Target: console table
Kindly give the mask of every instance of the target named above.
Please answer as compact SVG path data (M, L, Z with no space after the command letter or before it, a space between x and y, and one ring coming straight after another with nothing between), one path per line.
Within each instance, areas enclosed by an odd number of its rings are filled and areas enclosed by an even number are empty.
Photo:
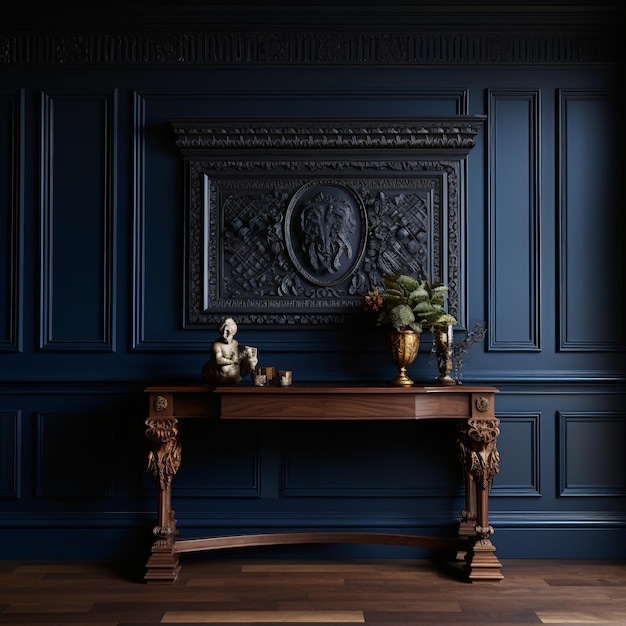
M284 387L256 387L243 385L229 386L154 386L146 388L150 406L145 432L152 445L148 460L148 469L155 478L158 497L158 520L153 532L156 537L146 567L145 582L175 582L180 569L179 555L183 553L236 547L304 543L373 543L454 549L469 581L499 582L503 577L491 538L493 531L488 519L488 492L492 479L499 469L499 457L496 445L500 425L494 414L494 388L478 386L428 386L396 387L387 385L315 384ZM462 512L457 537L444 538L382 533L344 532L304 532L257 534L188 539L179 539L174 512L171 507L172 483L181 463L181 443L179 437L179 419L204 418L238 420L352 420L454 420L457 424L458 453L464 475L465 491L465 507Z

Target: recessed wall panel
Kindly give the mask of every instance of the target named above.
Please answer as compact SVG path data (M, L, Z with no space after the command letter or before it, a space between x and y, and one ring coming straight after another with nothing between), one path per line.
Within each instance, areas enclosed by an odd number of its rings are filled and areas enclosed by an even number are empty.
M462 475L456 452L454 424L422 422L418 424L413 422L381 423L372 422L351 424L331 423L298 423L287 428L285 438L284 493L285 497L371 497L382 498L444 496L457 496L461 494Z
M623 105L618 103L617 95L610 91L580 90L561 90L559 94L559 133L557 146L559 233L558 265L559 269L559 351L606 351L623 350L626 344L626 332L624 323L607 323L598 313L598 306L588 306L590 298L600 303L607 298L612 302L616 296L616 290L625 284L623 230L619 225L623 208Z
M0 414L0 498L20 498L21 471L21 411L2 411Z
M261 457L258 426L254 424L246 424L244 429L241 424L204 420L185 420L181 438L183 453L183 461L176 477L176 498L258 498L261 494ZM154 484L151 475L147 482Z
M114 466L117 459L113 435L115 421L94 413L42 413L35 416L35 426L36 454L34 458L36 483L35 493L38 499L55 499L68 498L80 500L110 499L113 493Z
M22 350L22 313L23 239L22 229L23 205L23 91L11 94L0 94L0 352L13 352Z
M540 247L539 196L539 161L540 157L539 132L539 91L489 91L489 251L489 311L488 334L489 350L523 352L540 350L540 292L539 255Z
M41 94L41 135L41 327L40 348L46 350L81 351L109 351L114 349L115 242L116 96L115 92L102 94Z
M540 415L531 413L517 412L515 413L497 414L500 421L500 433L497 444L501 459L506 460L501 464L499 473L495 476L490 496L540 496L539 475L539 425Z
M561 496L626 496L626 465L624 461L624 451L626 447L626 414L618 412L563 412L558 414L559 426L559 492Z

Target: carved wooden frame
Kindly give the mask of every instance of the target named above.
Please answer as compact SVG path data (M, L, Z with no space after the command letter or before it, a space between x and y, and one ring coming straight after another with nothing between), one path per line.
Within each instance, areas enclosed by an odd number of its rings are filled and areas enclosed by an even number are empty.
M185 163L187 193L185 204L186 242L184 327L193 328L212 326L228 314L247 324L323 325L344 324L360 310L361 298L367 291L381 286L384 273L405 273L449 284L448 310L461 321L465 318L464 245L466 157L475 144L475 137L485 119L481 116L461 116L449 118L338 121L322 120L171 120Z

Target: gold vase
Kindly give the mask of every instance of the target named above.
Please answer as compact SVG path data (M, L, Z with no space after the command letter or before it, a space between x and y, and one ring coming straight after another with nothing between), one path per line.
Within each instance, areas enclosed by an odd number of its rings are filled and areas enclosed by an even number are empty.
M444 328L433 328L433 338L434 350L436 355L439 374L437 381L442 384L456 384L454 379L450 375L453 366L452 361L453 331L451 326Z
M394 364L398 369L398 376L391 381L391 385L402 386L410 386L415 383L406 375L406 368L413 363L418 354L420 339L420 333L412 330L390 330L387 335L387 345L389 353Z

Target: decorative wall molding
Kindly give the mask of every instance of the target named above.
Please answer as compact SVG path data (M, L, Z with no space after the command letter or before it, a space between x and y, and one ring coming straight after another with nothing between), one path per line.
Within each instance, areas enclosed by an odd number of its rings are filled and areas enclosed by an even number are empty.
M187 175L186 212L187 238L185 327L212 325L231 313L249 324L343 324L360 309L361 297L369 290L382 287L384 274L405 273L449 284L448 310L459 320L464 320L465 282L463 277L465 176L464 161L485 118L481 116L461 116L453 118L400 120L354 120L294 119L287 122L270 119L248 120L172 120L178 146L185 158Z
M145 144L145 98L133 90L133 108L132 159L133 175L132 179L133 213L133 231L132 280L132 340L131 344L133 351L145 341L145 309L144 305L146 273L145 258L146 237L145 233L146 209L145 189L146 185L145 158L146 149Z
M600 411L596 412L580 411L559 411L557 415L558 419L558 445L559 453L558 464L559 496L626 497L626 477L623 460L623 444L626 434L626 413L619 411Z
M489 140L487 181L489 212L489 311L488 346L490 351L537 352L541 350L541 206L540 197L541 181L540 90L489 90L488 95ZM498 294L504 294L503 286L515 284L516 307L511 308L511 293L498 299ZM512 154L510 150L511 143L521 148Z
M41 113L40 196L40 350L109 352L115 350L116 249L117 165L117 89L110 92L75 93L57 92L42 92L40 96ZM71 202L62 202L73 195L86 180L69 179L68 168L57 164L57 160L62 163L65 156L62 133L55 132L62 123L72 125L72 131L78 133L85 132L85 120L67 119L72 113L66 111L66 119L61 120L59 112L65 102L75 107L80 102L93 106L93 110L83 115L94 125L100 125L100 144L93 144L93 150L99 151L99 157L90 161L96 164L88 173L93 177L89 195L86 194L80 210L100 213L97 247L101 252L98 269L99 297L94 307L100 306L100 310L91 310L99 336L85 337L61 337L55 326L55 315L61 315L55 294L62 291L54 266L63 256L72 252L54 244L59 238L61 220L54 214L64 209L70 211ZM76 224L66 212L64 226L68 229L76 229ZM72 309L77 325L86 312ZM70 236L84 238L95 233L78 232ZM76 274L72 272L65 277L68 282L76 281ZM94 113L95 121L87 116ZM87 171L82 167L83 177Z
M517 452L517 463L502 466L499 473L494 479L489 497L538 497L542 495L540 489L540 414L536 412L510 411L503 414L497 413L501 424L498 442L498 447L502 456L507 458ZM518 461L523 458L523 463ZM523 453L518 452L522 448Z
M280 492L283 498L355 498L388 500L422 498L462 498L463 484L458 460L451 454L453 447L444 443L456 439L456 430L449 423L423 422L416 424L411 422L390 424L381 422L361 423L357 429L346 428L341 424L330 422L326 423L290 424L284 429ZM431 441L427 450L418 442Z
M480 32L479 28L470 32L424 32L417 26L413 31L405 32L394 29L387 32L328 32L284 31L181 32L37 33L0 33L0 65L57 66L87 65L230 66L364 66L461 66L578 65L604 63L617 63L620 58L617 38L598 31L562 32L513 31L505 32Z
M24 252L23 248L24 178L24 105L25 99L24 90L20 88L17 92L0 94L0 113L3 123L0 132L0 166L6 175L0 182L0 188L3 193L0 202L0 223L5 227L0 229L0 279L2 298L4 309L0 318L4 321L0 338L0 352L22 352L23 275Z
M114 479L114 469L117 457L113 451L115 424L104 416L85 412L81 413L68 411L64 412L35 413L34 418L33 439L35 447L34 462L34 497L39 500L49 500L69 498L77 501L94 500L112 500L115 492Z
M183 461L176 477L176 498L180 500L203 498L208 501L215 500L222 502L235 499L246 500L258 500L264 497L263 487L267 488L269 478L264 475L268 468L264 464L262 438L263 428L258 424L251 424L243 431L236 424L221 420L217 421L200 419L185 423L180 435L183 439ZM155 497L155 480L148 480L150 487L147 493L151 499ZM211 476L211 480L207 480L207 476Z
M22 466L22 410L0 410L0 499L17 499L21 498Z
M621 96L617 91L598 89L558 89L557 94L556 176L558 299L557 330L558 352L618 352L626 350L626 332L623 324L606 324L599 322L591 310L585 312L579 304L588 297L588 285L593 283L596 290L608 292L625 281L622 232L620 228L604 228L602 224L616 224L616 217L623 202L623 157L620 142L614 141L622 126L622 108ZM604 183L594 184L601 176Z

